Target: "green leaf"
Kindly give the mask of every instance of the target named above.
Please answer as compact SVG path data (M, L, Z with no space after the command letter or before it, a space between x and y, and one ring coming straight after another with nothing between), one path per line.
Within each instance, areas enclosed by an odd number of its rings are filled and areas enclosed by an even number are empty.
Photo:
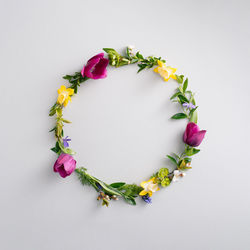
M188 147L185 151L186 155L188 156L192 156L200 152L200 150L192 147Z
M142 60L144 59L142 55L138 52L136 53L136 57Z
M114 49L110 48L103 48L103 49L106 53L115 52L117 53Z
M123 199L124 197L125 201L131 205L136 205L136 202L134 198L129 196L124 196Z
M71 123L71 121L64 119L61 120L65 123Z
M176 97L182 93L178 91L179 92L177 92L171 96L170 100L174 99Z
M49 132L51 132L56 130L56 127L52 128Z
M169 155L166 156L176 165L178 165L178 164L175 158Z
M189 101L184 95L180 94L179 96L178 94L179 101L180 99L181 104L185 103L189 103Z
M110 184L111 187L115 188L119 188L125 185L127 183L121 182L118 182Z
M193 113L192 111L189 121L192 122L197 123L198 118L197 111L196 109Z
M182 82L183 84L183 81L184 75L179 75L181 76L175 75L176 77L177 82L181 84Z
M187 115L183 113L178 113L174 115L170 118L173 119L182 119L187 118Z
M184 94L188 86L188 78L186 78L185 82L184 80L183 89Z

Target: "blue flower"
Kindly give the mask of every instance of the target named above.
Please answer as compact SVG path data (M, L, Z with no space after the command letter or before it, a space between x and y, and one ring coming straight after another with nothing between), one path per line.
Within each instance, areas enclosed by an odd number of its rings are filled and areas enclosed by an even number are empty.
M147 194L143 196L142 197L143 201L144 201L149 204L152 203L152 198Z
M69 145L68 141L71 141L70 137L69 139L67 135L64 139L63 137L63 144L65 148L69 147Z
M197 107L191 103L183 103L182 106L188 109L194 109Z

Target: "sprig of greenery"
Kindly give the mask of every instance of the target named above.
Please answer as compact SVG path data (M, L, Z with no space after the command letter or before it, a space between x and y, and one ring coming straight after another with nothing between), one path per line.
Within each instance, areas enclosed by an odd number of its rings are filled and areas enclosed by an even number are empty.
M144 57L139 51L134 54L129 48L128 46L124 55L119 54L117 51L112 48L103 48L104 51L108 54L109 60L110 65L113 66L118 67L130 64L135 64L136 62L139 68L138 73L147 68L151 68L159 63L157 62L160 61L161 61L165 63L165 60L161 59L161 57L147 56L149 57L144 58Z
M70 84L70 88L74 89L74 93L77 94L78 88L79 86L80 88L80 84L84 82L89 79L89 78L85 76L84 78L81 73L82 72L75 72L75 74L71 75L67 75L63 76L63 79L68 80L68 81Z
M178 89L177 87L176 92L169 98L174 102L178 102L181 106L183 112L182 113L178 113L172 116L171 119L183 119L187 118L189 121L197 123L197 110L198 106L197 106L194 108L185 110L185 109L183 106L184 103L196 105L193 92L189 90L187 90L188 86L188 79L187 77L184 82L184 76L185 75L174 75L176 76L176 80L179 84Z
M143 189L142 188L134 184L127 184L123 182L115 183L113 183L109 185L86 172L86 169L81 167L82 168L77 168L75 171L77 174L80 180L83 185L89 185L93 187L97 192L103 193L102 197L103 201L103 205L104 205L108 206L109 202L108 202L110 198L118 196L123 197L125 201L132 205L136 205L135 197L138 196L139 192Z

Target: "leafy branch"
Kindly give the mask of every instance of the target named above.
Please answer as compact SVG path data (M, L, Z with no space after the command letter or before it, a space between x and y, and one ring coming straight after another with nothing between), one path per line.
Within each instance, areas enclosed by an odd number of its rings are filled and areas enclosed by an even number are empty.
M184 82L184 76L184 75L175 75L176 77L176 81L177 81L179 85L175 93L169 99L173 101L171 102L176 102L180 104L182 109L182 112L176 114L171 117L171 119L183 119L187 118L190 122L194 122L197 123L197 110L198 106L196 106L196 102L195 101L193 92L189 90L187 90L188 86L188 79L187 77Z
M103 200L103 205L104 205L108 206L110 198L116 200L118 196L119 197L123 197L125 201L132 205L136 205L135 199L138 195L142 188L134 184L127 184L123 182L121 182L113 183L109 185L86 172L86 168L80 167L82 168L77 168L75 171L77 174L82 184L92 186L99 194L98 198Z

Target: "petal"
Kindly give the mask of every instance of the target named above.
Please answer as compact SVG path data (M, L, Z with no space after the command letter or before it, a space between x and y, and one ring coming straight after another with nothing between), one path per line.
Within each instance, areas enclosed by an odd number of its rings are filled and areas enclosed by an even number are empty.
M142 181L144 182L141 182L140 186L141 184L141 188L142 186L144 188L147 183L147 181Z
M177 78L173 73L171 76L172 79L176 80Z
M93 77L92 71L95 66L100 60L99 58L93 58L93 59L88 61L87 65L85 66L85 70L84 75L90 78L94 78Z
M92 71L93 77L93 79L101 79L106 77L107 75L107 70L106 70L108 63L109 65L109 60L105 58L102 58L95 66L94 70Z
M58 93L59 95L62 91L66 91L66 86L62 85L60 88L59 90L58 88Z
M187 143L189 138L193 136L192 135L198 132L199 132L199 128L197 124L192 122L189 122L186 127L186 129L184 133L183 138L184 143L189 144Z
M152 191L148 191L148 194L151 198L152 194Z
M67 174L71 174L75 169L76 165L76 162L73 158L73 156L70 160L64 163L64 168Z
M160 67L157 67L152 70L157 73L158 73L158 68Z
M160 67L166 66L165 65L162 61L158 60L157 62Z
M84 78L85 67L84 65L81 71L82 78L83 76Z
M67 88L67 91L70 96L74 94L74 89L70 88Z
M89 59L87 63L89 63L91 60L100 59L104 57L104 53L100 53L96 55Z
M58 170L58 171L60 175L60 176L64 178L68 176L68 175L63 166L61 166Z
M147 194L148 193L144 190L143 190L138 194L141 196L143 196Z
M200 145L202 141L203 140L206 133L206 130L201 130L203 131L200 131L194 134L189 138L188 139L188 145L193 146L191 147L196 147Z

